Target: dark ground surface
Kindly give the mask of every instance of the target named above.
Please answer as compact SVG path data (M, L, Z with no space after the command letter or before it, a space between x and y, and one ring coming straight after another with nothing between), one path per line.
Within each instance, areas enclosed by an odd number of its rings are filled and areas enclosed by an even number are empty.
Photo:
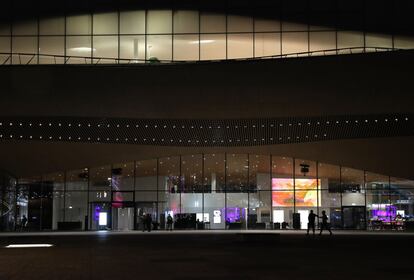
M198 234L194 232L176 232L165 234L154 233L146 234L114 234L98 233L86 235L10 236L0 235L0 280L30 279L80 279L178 279L182 280L193 279L205 280L210 279L336 279L414 279L414 235L352 234L345 233L312 237L307 237L303 234L283 234L250 233L244 234L239 232ZM5 245L22 243L50 243L56 246L50 248L6 249Z

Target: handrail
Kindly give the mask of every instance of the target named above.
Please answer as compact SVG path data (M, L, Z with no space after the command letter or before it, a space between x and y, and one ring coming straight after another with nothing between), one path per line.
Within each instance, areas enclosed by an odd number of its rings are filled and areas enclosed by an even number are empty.
M60 65L61 64L85 64L89 65L106 64L141 64L145 63L149 64L168 63L174 63L179 64L184 63L207 62L212 62L223 61L224 59L214 60L193 60L189 61L177 60L154 60L153 58L147 59L131 59L102 57L57 55L45 54L21 53L8 53L0 52L0 57L5 57L5 60L0 65L22 65L45 64L45 65L52 64ZM225 59L226 61L238 61L255 60L268 59L291 58L295 58L309 56L322 56L374 52L397 51L402 49L379 47L352 47L350 48L345 48L321 50L275 55L255 57L231 59ZM49 63L45 62L39 63L41 58L47 59L48 58L52 59L54 63ZM58 63L57 59L62 59L64 63ZM13 58L18 56L18 62ZM84 61L84 63L79 63L78 60ZM23 57L25 61L21 61ZM36 61L36 64L31 62ZM108 63L101 63L102 61Z

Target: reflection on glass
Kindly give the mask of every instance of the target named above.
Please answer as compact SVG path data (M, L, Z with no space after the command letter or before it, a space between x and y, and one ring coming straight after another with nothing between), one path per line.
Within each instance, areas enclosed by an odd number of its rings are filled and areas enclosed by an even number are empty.
M194 61L199 60L199 46L200 44L198 35L177 35L175 36L174 37L174 60L177 61L183 61L187 60Z
M172 59L172 36L168 35L149 35L151 36L147 36L147 60L158 62L159 61L164 61L162 60L168 61Z
M201 35L200 38L200 42L201 60L214 60L225 59L226 57L226 35L224 34L214 34L210 35Z

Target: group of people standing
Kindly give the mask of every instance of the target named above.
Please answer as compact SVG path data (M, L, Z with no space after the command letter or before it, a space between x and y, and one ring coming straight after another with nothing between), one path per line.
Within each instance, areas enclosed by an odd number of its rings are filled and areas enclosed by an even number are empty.
M152 217L150 213L146 214L144 213L140 218L142 226L142 230L144 233L147 229L148 232L151 232L152 226Z
M146 231L151 232L152 228L152 218L151 214L145 214L144 212L144 214L140 216L140 220L142 228L143 233L144 232ZM171 215L168 215L167 218L167 223L166 221L167 226L166 230L172 231L173 229L173 219Z
M316 218L318 218L322 220L320 226L320 231L319 235L321 235L324 229L329 231L330 235L332 235L332 232L330 228L330 224L328 222L328 216L326 215L326 211L322 211L322 216L320 217L313 212L313 210L310 210L310 212L308 216L308 222L307 235L309 235L309 232L312 228L313 234L314 236L315 234L315 224Z
M321 235L323 231L323 230L327 230L332 236L332 232L330 228L330 224L328 222L328 216L326 215L326 211L322 211L322 215L320 216L316 215L313 211L314 210L310 210L310 212L308 216L308 222L307 235L309 235L309 231L312 230L313 234L314 235L315 235L316 225L316 218L317 218L321 219L320 230L319 235ZM142 226L142 231L144 232L146 231L151 232L152 228L152 218L151 214L146 214L144 213L140 218ZM171 231L173 230L173 225L174 221L170 213L167 217L166 222L167 227L166 230Z

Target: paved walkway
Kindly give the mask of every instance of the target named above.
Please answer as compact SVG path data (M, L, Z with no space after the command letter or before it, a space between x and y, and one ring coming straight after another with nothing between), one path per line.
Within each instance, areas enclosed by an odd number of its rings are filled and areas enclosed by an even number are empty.
M366 280L413 279L412 259L411 255L414 250L414 233L350 231L335 231L333 237L326 233L322 236L306 236L304 231L224 231L209 230L205 231L157 231L143 233L139 231L123 232L49 232L27 233L0 233L0 280L114 280L151 279L174 280L296 280L311 279L320 280L329 279L342 280L357 279ZM27 248L9 249L5 246L17 244L52 244L47 248Z
M291 235L306 235L306 230L198 230L183 230L169 231L161 230L148 232L136 231L114 231L62 231L40 232L0 232L0 237L15 236L94 236L109 235L107 236L116 235L172 235L170 234L179 235L211 235L246 234L268 234ZM386 236L395 235L414 236L414 232L400 231L367 231L345 230L334 230L333 235L372 236ZM323 235L328 235L328 232L324 231ZM316 235L319 233L316 230Z

